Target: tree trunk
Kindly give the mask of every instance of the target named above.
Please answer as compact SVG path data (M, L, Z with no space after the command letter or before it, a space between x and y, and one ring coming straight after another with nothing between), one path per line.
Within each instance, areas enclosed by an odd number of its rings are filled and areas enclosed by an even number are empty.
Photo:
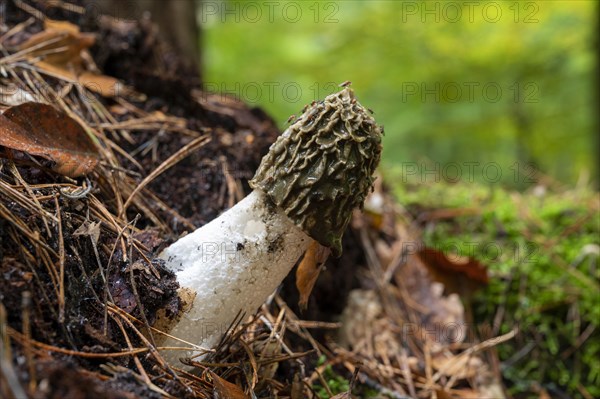
M141 20L145 17L149 17L158 25L160 34L173 46L177 53L182 55L189 67L192 67L199 71L200 59L200 36L201 32L196 20L197 0L138 0L134 1L112 0L99 0L98 4L100 13L105 13L118 18Z

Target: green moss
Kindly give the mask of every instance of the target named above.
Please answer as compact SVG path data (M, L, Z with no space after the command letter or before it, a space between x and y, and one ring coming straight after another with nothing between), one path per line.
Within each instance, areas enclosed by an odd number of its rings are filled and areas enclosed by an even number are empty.
M398 200L416 216L424 208L476 208L478 213L432 224L423 228L423 238L426 245L443 250L458 248L461 255L472 256L487 265L491 278L489 285L476 293L472 303L476 324L490 326L500 309L504 310L500 334L519 327L519 333L515 339L497 347L506 384L511 394L518 398L533 394L537 383L551 392L565 392L572 397L582 397L581 387L593 397L600 397L600 306L600 272L598 268L598 254L585 256L585 248L597 251L600 239L600 216L597 204L598 193L586 190L539 194L533 192L519 193L498 188L466 183L450 184L400 184L394 189ZM388 176L387 182L394 181L392 176Z
M323 377L327 383L328 388L334 395L337 394L348 391L350 386L348 380L333 370L332 366L329 363L325 368L323 372ZM324 387L320 383L313 385L313 389L317 394L320 399L321 398L326 399L330 397L325 387ZM317 365L320 366L325 364L326 358L323 354L319 359Z

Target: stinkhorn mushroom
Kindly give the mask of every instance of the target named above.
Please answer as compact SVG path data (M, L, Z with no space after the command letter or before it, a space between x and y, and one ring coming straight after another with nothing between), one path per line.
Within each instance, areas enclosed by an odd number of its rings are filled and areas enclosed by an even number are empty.
M198 345L198 351L164 350L163 354L168 363L175 364L178 358L201 354L201 348L214 347L239 314L250 315L272 294L309 246L313 239L322 245L330 248L336 257L341 253L341 240L354 208L361 207L374 182L373 174L380 159L382 130L363 106L356 100L352 89L346 87L339 92L328 96L322 101L312 103L304 112L273 144L250 183L252 193L214 220L170 245L160 255L167 267L174 271L181 288L181 296L185 293L191 306L186 310L168 327L162 326L170 335L179 339L169 338L162 342L161 347L187 347L191 344Z

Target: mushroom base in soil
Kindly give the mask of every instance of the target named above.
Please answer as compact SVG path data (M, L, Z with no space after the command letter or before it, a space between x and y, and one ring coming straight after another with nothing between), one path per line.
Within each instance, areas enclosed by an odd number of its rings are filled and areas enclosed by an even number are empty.
M380 159L382 128L377 125L369 113L356 99L352 90L347 87L342 90L310 105L304 112L273 144L250 183L254 191L233 207L211 222L175 242L160 254L167 267L174 271L181 287L180 296L186 304L181 314L173 320L160 319L155 326L176 338L168 338L160 343L161 347L197 348L193 350L162 350L162 355L171 365L178 365L178 358L196 356L215 346L239 315L251 316L284 279L314 239L338 256L341 250L341 238L355 207L362 208L365 197L372 188L373 174Z
M169 334L187 342L209 348L214 347L238 315L252 315L286 276L312 240L279 209L275 208L260 190L255 190L227 212L196 231L182 238L165 250L161 256L176 274L180 285L196 292L190 293L193 304L189 310L180 315L180 319ZM162 354L169 363L174 364L178 358L193 354L179 351L166 351ZM160 345L165 347L184 346L180 340L169 338Z

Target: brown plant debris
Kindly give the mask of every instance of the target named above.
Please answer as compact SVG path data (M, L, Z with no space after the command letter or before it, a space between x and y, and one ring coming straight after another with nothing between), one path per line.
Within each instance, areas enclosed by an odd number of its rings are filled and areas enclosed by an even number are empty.
M0 145L32 155L39 155L54 162L53 168L57 173L72 177L77 177L91 173L98 162L98 157L96 149L91 139L80 125L66 114L56 110L52 106L41 103L28 102L6 109L0 117Z

